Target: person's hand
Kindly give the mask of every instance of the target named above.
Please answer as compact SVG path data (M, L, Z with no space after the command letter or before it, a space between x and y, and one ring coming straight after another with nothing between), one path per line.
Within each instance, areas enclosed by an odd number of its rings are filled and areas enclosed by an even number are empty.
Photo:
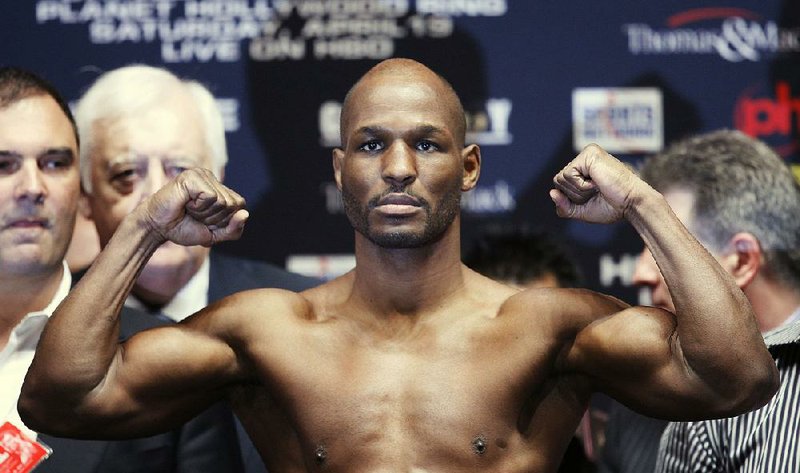
M632 169L596 145L589 145L553 178L555 189L550 190L550 196L556 206L556 212L560 217L573 218L593 223L612 223L624 217L627 209L632 203L632 199L638 186L645 186Z
M194 168L183 172L137 207L137 218L165 240L187 246L199 245L208 246L223 241L236 239L241 236L245 222L249 215L244 208L246 202L240 195L221 184L208 169Z

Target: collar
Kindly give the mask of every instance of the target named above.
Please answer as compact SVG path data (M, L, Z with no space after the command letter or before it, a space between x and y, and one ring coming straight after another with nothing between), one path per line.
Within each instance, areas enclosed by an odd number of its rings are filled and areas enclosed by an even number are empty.
M783 345L800 343L800 306L787 318L787 322L781 326L765 334L764 339L765 342L768 347Z
M58 306L68 294L72 284L72 279L70 271L66 261L62 261L62 278L59 286L50 303L41 311L47 314L48 317L55 311Z
M40 310L27 313L14 328L7 343L6 347L0 350L0 364L3 364L12 353L19 350L33 350L38 342L39 337L48 319L67 295L71 287L72 276L65 261L63 265L61 280L58 287L51 300L46 307Z
M71 274L67 265L66 261L62 261L62 277L58 287L51 300L46 307L38 311L34 311L26 314L20 322L15 330L21 330L29 324L26 320L42 317L48 319L67 295L71 287L72 281Z
M210 274L210 268L209 257L206 257L197 272L192 277L159 312L174 321L180 321L205 307L208 303L208 294ZM141 301L131 294L128 297L125 303L126 306L135 308L152 313Z

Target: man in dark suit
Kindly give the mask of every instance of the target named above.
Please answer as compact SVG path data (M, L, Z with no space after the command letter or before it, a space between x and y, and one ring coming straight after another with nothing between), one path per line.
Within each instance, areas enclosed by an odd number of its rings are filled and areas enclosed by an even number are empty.
M80 191L78 164L78 136L73 118L65 102L53 87L34 74L14 68L0 68L0 386L0 424L10 423L30 437L52 448L52 456L37 468L37 472L63 473L80 472L116 473L133 472L203 472L236 471L242 467L234 438L234 424L224 406L218 405L192 420L177 430L147 438L116 441L71 440L52 437L32 431L20 421L16 409L19 390L43 328L49 316L70 288L72 278L63 261L74 223ZM163 323L131 308L121 318L122 336L126 338L136 332Z
M115 69L100 76L82 96L76 107L76 118L81 140L81 175L85 216L94 221L101 246L105 246L124 217L141 201L187 168L200 167L209 169L222 179L227 158L223 121L212 94L198 82L180 79L165 69L139 65ZM271 264L226 256L201 246L184 247L168 242L158 249L138 278L126 305L148 312L157 318L179 321L209 304L233 293L249 289L271 287L300 291L316 285L319 281L288 272ZM249 437L239 428L246 471L253 472L264 471L260 458L251 447Z

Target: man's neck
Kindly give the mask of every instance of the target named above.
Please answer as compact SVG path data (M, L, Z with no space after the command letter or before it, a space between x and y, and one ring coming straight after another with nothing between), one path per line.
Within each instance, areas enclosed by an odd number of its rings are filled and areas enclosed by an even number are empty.
M12 331L27 314L45 309L51 301L59 288L63 275L63 266L59 265L51 270L37 274L25 275L4 275L0 276L0 332L0 350L5 347Z
M176 295L196 274L205 259L201 259L189 265L178 266L174 268L161 267L156 270L146 267L139 276L131 292L141 302L151 310L156 311L168 304Z
M353 293L370 314L412 316L423 315L441 306L443 302L457 293L464 286L464 276L460 256L460 244L458 230L447 232L439 241L422 248L406 249L388 249L379 247L359 234L356 234L356 266Z
M752 305L761 332L765 333L781 326L794 312L800 305L800 290L759 277L755 279L744 291Z

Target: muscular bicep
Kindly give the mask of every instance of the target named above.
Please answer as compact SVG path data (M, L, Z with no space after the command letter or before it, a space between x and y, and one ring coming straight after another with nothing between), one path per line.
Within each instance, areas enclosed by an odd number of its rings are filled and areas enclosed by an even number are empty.
M682 353L674 314L661 309L649 307L630 307L621 311L593 321L578 331L572 344L562 360L564 370L580 373L589 378L594 389L608 394L641 413L655 417L677 420L691 419L708 415L708 406L714 403L715 395L692 370Z
M243 370L235 351L228 342L217 334L204 332L202 320L155 328L138 333L120 345L104 378L90 394L81 407L90 421L85 428L102 429L102 436L125 437L145 435L169 429L182 423L215 401L224 397L227 386L243 377Z

